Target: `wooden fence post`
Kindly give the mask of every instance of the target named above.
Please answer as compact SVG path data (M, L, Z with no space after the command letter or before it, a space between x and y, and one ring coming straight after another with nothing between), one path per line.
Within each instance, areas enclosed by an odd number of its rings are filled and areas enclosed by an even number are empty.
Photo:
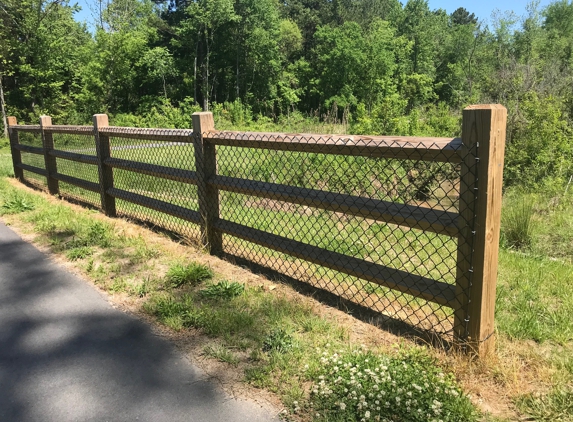
M463 110L462 137L462 158L460 188L460 234L458 244L456 287L456 294L458 305L455 310L454 330L457 338L468 346L468 351L484 356L494 349L494 317L500 230L504 155L506 133L507 111L502 105L473 105Z
M19 138L18 131L13 129L14 126L17 126L17 120L15 116L11 116L7 118L7 120L11 152L13 165L14 173L15 178L22 182L23 180L23 170L18 166L22 163L21 152L15 148L19 143Z
M206 132L214 130L214 122L212 113L208 112L197 112L192 115L193 129L193 139L195 154L196 169L198 182L197 183L199 210L202 219L201 230L201 242L206 247L210 254L217 255L222 252L222 233L214 228L214 223L219 217L219 193L217 188L211 186L206 182L217 173L216 149L214 145L204 141L203 136Z
M57 173L57 166L56 157L50 155L49 153L54 149L53 134L45 131L44 128L52 125L52 117L44 115L40 117L40 123L42 142L44 153L44 157L48 190L51 195L55 195L59 194L59 181L52 176Z
M106 192L114 186L113 169L105 164L105 160L111 156L111 152L109 136L101 134L99 129L103 127L107 127L109 124L108 116L105 114L97 114L93 116L94 135L98 160L98 171L102 209L107 217L117 217L115 198Z

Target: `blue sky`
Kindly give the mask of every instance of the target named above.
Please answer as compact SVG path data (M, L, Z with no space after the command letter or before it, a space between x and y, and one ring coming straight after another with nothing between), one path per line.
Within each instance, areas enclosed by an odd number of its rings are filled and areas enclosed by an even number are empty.
M486 22L491 17L491 13L496 9L500 9L501 11L512 10L519 16L524 15L529 0L479 0L475 1L463 0L429 0L430 8L434 9L443 8L450 14L459 7L464 7L477 16L479 20ZM91 0L74 0L81 6L83 10L76 15L76 19L81 21L85 20L92 21L91 14L87 5ZM552 0L540 0L540 7L548 5ZM403 4L408 0L401 0ZM75 3L73 0L69 3Z

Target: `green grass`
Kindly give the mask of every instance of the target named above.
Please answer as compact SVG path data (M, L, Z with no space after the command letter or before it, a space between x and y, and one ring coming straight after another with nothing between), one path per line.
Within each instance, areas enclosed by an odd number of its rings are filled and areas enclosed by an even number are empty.
M531 416L531 420L549 422L570 422L573 418L573 388L569 387L559 387L554 389L548 393L542 394L529 394L518 399L517 402L518 407L525 413Z
M211 299L218 299L229 300L240 295L244 293L244 285L236 282L230 282L226 280L223 280L215 284L212 284L200 292L203 297Z
M170 287L177 288L186 285L195 285L212 278L214 274L210 268L204 265L194 262L186 265L178 263L170 267L166 275L166 280Z
M235 294L240 288L213 274L202 276L195 273L210 272L209 267L190 269L195 263L177 262L163 278L152 271L131 274L135 268L166 257L162 252L146 244L146 240L115 235L113 225L96 221L89 214L75 213L63 205L49 206L35 195L11 188L3 179L0 183L0 208L9 203L7 211L17 210L18 214L5 215L29 223L45 243L71 260L85 260L82 264L94 279L110 292L128 294L141 299L147 312L174 330L196 329L218 340L220 348L209 355L222 361L240 359L238 365L245 365L245 376L252 384L278 392L291 409L311 409L300 383L317 381L304 371L305 365L320 366L320 356L314 356L315 349L327 350L326 343L349 353L348 332L299 304L251 287L245 287L241 294ZM521 345L524 362L544 369L545 378L537 382L554 386L550 393L514 397L518 409L536 420L572 420L573 413L569 405L573 374L573 195L557 192L527 193L509 190L504 197L503 246L501 251L496 310L496 330L502 339L500 353L507 344ZM456 242L441 236L399 229L351 218L342 219L336 214L295 207L285 210L247 201L241 195L221 193L221 214L225 218L332 250L390 265L403 266L410 271L453 282L453 273L446 270L455 266L452 256ZM366 163L358 160L333 172L328 183L303 172L275 172L282 159L292 167L292 158L284 155L262 165L269 156L261 153L236 161L240 169L232 170L230 159L222 161L221 174L310 187L314 183L330 188L340 188L348 172ZM192 208L196 207L194 186L186 187L177 182L155 183L154 179L118 173L118 186L143 191L153 197ZM175 148L156 148L151 156L148 149L136 150L142 161L167 164ZM309 273L315 273L335 285L359 285L357 281L309 264ZM149 219L177 229L188 223L150 211L139 210ZM271 262L295 263L295 259L258 247L257 254ZM291 345L279 354L269 345L282 332L291 337ZM11 163L0 147L0 172L10 174ZM367 293L393 298L390 292L377 286L366 285ZM318 166L335 168L332 161L319 156L309 159ZM246 361L238 355L225 358L225 351L238 349L246 351L249 357ZM350 193L357 193L368 186L360 184L344 188ZM454 407L453 414L463 415L465 406ZM419 366L427 370L433 366L422 359ZM191 168L182 159L176 166ZM372 167L362 171L385 171ZM125 149L123 158L132 158ZM200 283L212 280L207 286Z

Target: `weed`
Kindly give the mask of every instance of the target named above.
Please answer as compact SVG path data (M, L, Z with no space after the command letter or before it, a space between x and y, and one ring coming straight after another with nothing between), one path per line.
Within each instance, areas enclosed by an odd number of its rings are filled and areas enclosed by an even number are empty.
M315 420L326 421L396 420L417 422L428 421L474 421L478 417L475 410L468 399L457 386L452 375L446 375L437 368L434 361L426 355L416 350L405 352L396 357L382 356L360 349L345 353L334 353L326 350L321 353L320 364L316 369L308 371L308 376L314 383L311 392L309 408L315 416Z
M109 292L116 293L125 292L127 288L127 284L123 277L117 277L111 284L108 288Z
M201 296L211 299L226 299L228 300L243 294L245 289L243 284L235 282L231 282L224 280L216 284L209 285L207 288L201 291Z
M539 395L529 394L518 399L517 404L522 411L532 417L532 420L549 422L552 421L571 421L573 418L573 388L562 387L564 388L557 388L546 394Z
M205 355L210 356L218 360L235 366L239 363L239 359L227 348L221 345L215 344L217 345L212 345L206 346L203 351Z
M176 264L170 267L166 275L166 279L170 287L177 288L186 284L195 285L201 282L212 278L214 275L213 271L208 267L204 265L193 262L187 265Z
M9 214L15 214L27 211L34 210L34 205L26 200L26 199L17 193L13 193L9 198L5 200L3 204L0 208L0 215Z
M70 249L66 254L67 259L72 260L70 261L75 261L79 259L84 259L90 256L94 253L93 249L91 247L83 246L85 247L81 247ZM93 262L92 260L92 264L93 266Z
M518 249L522 249L530 247L533 242L533 218L534 214L533 201L529 198L522 198L516 202L507 206L502 219L502 230L503 238L507 246Z
M87 264L86 267L86 272L90 273L93 272L94 268L94 260L92 259L90 259Z
M151 288L149 280L145 280L134 288L134 292L136 296L141 297L139 298L144 297L151 292Z
M292 335L282 328L277 329L273 330L268 334L263 343L263 351L268 352L274 351L280 353L284 353L293 347L293 339Z

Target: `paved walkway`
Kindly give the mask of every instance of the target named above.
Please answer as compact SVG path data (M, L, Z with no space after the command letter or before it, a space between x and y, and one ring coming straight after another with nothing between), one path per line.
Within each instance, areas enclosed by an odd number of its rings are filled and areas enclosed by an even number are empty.
M253 402L234 400L224 393L198 369L177 352L171 344L153 334L148 326L133 317L112 308L102 295L82 280L58 267L39 251L19 238L15 233L0 222L0 422L131 421L167 422L190 421L275 421L274 416Z

